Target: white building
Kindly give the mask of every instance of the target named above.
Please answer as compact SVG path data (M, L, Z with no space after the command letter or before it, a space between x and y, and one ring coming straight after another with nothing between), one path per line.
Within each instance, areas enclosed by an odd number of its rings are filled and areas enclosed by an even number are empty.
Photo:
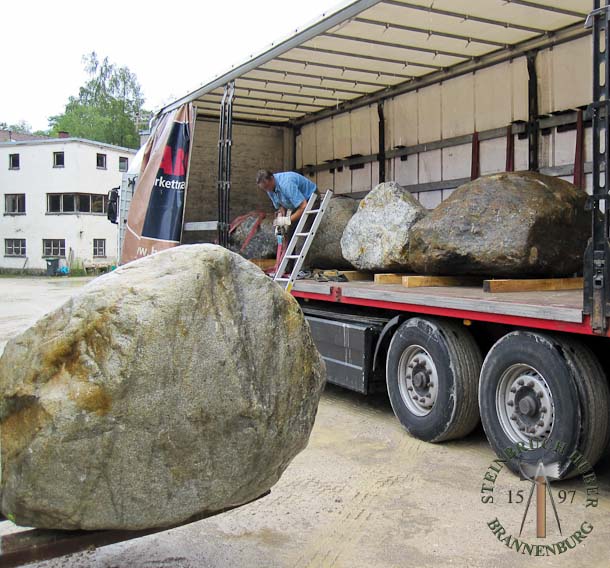
M106 215L109 189L120 185L123 172L127 171L136 151L125 148L92 141L69 137L36 140L0 142L0 186L2 214L0 218L0 242L3 253L0 257L0 271L19 269L35 272L46 270L48 258L61 258L60 262L74 269L92 265L111 265L117 261L117 226L108 221Z

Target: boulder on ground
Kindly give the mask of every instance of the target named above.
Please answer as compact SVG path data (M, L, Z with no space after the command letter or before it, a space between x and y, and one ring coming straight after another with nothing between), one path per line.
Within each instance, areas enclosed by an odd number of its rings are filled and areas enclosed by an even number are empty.
M277 241L274 230L273 223L273 215L254 211L244 215L239 218L240 221L230 235L230 249L248 259L254 259L275 258L277 251Z
M330 201L310 247L305 263L308 267L328 269L349 269L354 267L343 257L341 247L341 237L346 226L358 207L358 201L348 197L333 197Z
M252 500L273 486L296 454L305 447L312 428L324 379L324 365L297 302L253 265L237 255L214 245L191 245L171 249L128 264L88 284L76 296L9 342L0 361L1 483L1 512L20 525L64 529L136 529L170 526Z
M342 255L357 268L363 270L408 270L410 266L409 259L409 235L412 226L427 214L427 210L405 189L395 182L386 182L378 185L361 201L358 210L347 225L341 239Z
M565 276L581 270L584 252L590 231L590 214L585 211L586 193L567 181L533 172L518 172L490 175L462 185L425 218L417 223L411 233L409 258L412 266L417 272L428 274L467 274L493 276Z

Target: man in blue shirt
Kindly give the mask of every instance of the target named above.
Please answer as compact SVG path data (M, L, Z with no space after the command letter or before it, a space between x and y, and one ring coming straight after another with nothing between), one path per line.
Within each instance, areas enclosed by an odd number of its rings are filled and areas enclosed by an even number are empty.
M313 193L318 191L316 185L305 177L295 172L282 172L273 174L270 170L259 170L257 173L256 182L259 188L266 191L273 204L274 208L279 211L274 225L288 227L297 221L301 217L309 199Z

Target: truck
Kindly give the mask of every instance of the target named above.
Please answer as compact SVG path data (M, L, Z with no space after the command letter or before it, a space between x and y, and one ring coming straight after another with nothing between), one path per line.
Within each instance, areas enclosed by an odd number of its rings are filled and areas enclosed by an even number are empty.
M488 2L400 0L359 0L345 4L162 109L160 115L192 103L197 116L188 174L181 243L228 242L230 219L270 205L256 189L253 178L258 167L297 171L338 194L359 200L380 181L395 180L431 209L462 184L483 174L527 169L568 179L588 194L592 232L582 265L582 289L521 291L498 294L486 292L479 286L425 286L413 289L379 279L342 282L297 281L291 292L301 305L327 367L328 381L364 395L386 389L395 415L411 435L431 443L457 439L471 432L480 419L491 447L514 471L518 466L513 447L540 455L552 449L566 456L564 474L575 471L574 463L594 465L606 450L610 437L610 400L607 377L609 280L610 251L605 173L609 168L608 102L610 98L608 6L598 0ZM127 201L130 191L125 182L122 194Z

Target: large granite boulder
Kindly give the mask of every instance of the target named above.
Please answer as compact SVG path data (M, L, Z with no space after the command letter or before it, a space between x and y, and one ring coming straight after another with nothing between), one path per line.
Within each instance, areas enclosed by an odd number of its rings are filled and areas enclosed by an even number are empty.
M341 239L342 255L358 269L378 271L387 270L408 270L410 266L409 259L409 237L412 226L427 214L427 210L405 189L395 182L384 182L373 188L360 203L358 210L347 225Z
M324 366L297 302L253 265L237 255L214 245L191 245L171 249L128 264L91 282L69 301L9 342L0 361L1 511L20 525L68 529L135 529L169 526L254 499L274 485L295 455L307 445L324 379Z
M317 232L313 240L306 259L305 265L312 268L333 269L352 269L352 265L344 258L341 248L341 237L345 228L358 207L358 201L348 197L333 197L329 202Z
M255 259L275 258L277 251L277 241L274 230L273 223L273 215L255 212L251 212L241 217L240 222L235 228L230 237L230 248L245 258L250 259Z
M533 172L518 172L490 175L462 185L447 199L437 206L431 214L417 223L411 232L409 259L415 271L426 274L467 274L493 276L562 276L569 275L581 269L583 255L590 230L590 214L585 211L586 193L567 181Z

